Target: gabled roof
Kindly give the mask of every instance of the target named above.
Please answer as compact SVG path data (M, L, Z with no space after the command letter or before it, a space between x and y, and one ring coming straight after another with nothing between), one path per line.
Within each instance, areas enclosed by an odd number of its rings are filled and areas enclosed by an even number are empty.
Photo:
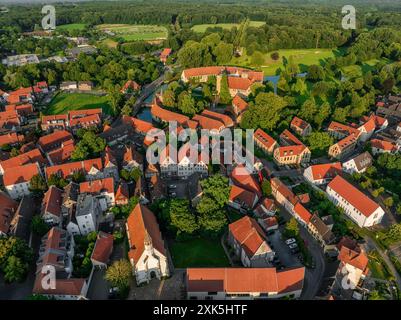
M359 210L362 214L368 217L380 207L377 203L370 199L370 198L360 191L346 180L338 175L328 184L327 188L331 188L333 190L337 193L354 207Z
M285 129L280 135L280 139L285 141L289 144L294 145L303 145L302 141L301 141L293 134L287 129Z
M166 255L166 251L164 244L155 215L148 208L141 204L137 204L129 216L127 220L127 231L129 239L129 250L128 255L130 259L133 259L134 263L137 263L143 253L145 249L144 242L147 234L150 238L154 248L159 252L164 255Z
M43 215L46 211L47 212L55 216L60 217L61 213L62 197L63 193L64 192L56 187L57 186L52 185L44 195L44 197L42 201L42 213Z
M197 121L202 129L206 129L211 131L214 130L220 131L225 128L225 127L224 123L218 120L212 118L196 114L192 119L193 121Z
M1 161L0 164L3 169L4 170L21 166L27 164L34 163L38 163L42 165L47 164L47 162L39 150L40 149L35 149L33 150L32 150L9 159L10 160Z
M256 221L248 216L245 216L240 219L230 224L229 225L229 230L233 237L241 246L247 255L251 259L255 255L262 246L264 246L264 252L270 252L272 251L266 241L264 233L262 229Z
M313 225L319 234L326 243L329 244L334 241L335 236L334 235L331 231L330 229L317 214L313 214L309 222L312 226Z
M156 103L158 102L154 102L151 107L151 110L152 116L156 117L160 119L165 122L171 121L175 121L182 125L184 125L189 119L187 116L167 110L161 107Z
M248 107L248 103L238 95L237 95L233 98L232 103L232 105L236 106L238 108L240 112L244 112L247 108Z
M329 126L328 129L330 131L335 131L341 133L345 135L355 134L358 137L360 133L359 130L350 126L342 124L338 122L334 121L332 121Z
M160 58L166 58L171 54L172 50L171 48L164 48L161 53L160 56Z
M348 161L354 161L355 164L358 170L359 171L368 167L372 165L373 161L373 159L369 152L367 151L355 157Z
M63 142L60 147L54 150L47 153L48 160L49 158L53 164L54 165L61 164L68 161L71 157L75 149L75 145L73 140L70 140Z
M362 251L358 252L348 248L346 246L342 246L339 254L338 259L344 263L345 264L349 264L360 270L361 269L364 273L367 268L369 260L365 253Z
M93 166L98 170L103 170L103 167L101 158L96 158L98 159L93 159L87 160L68 163L53 166L45 168L46 177L49 178L53 174L57 174L61 176L59 177L65 178L70 176L76 172L80 171L86 174L90 171Z
M271 149L277 142L276 140L262 130L263 129L258 128L254 133L254 139L258 141L264 145L267 149Z
M291 122L290 126L293 126L302 130L303 130L309 126L310 126L310 124L302 119L295 116Z
M373 118L369 118L366 122L359 127L358 130L362 130L363 127L367 133L372 132L375 130L376 126L375 120Z
M247 190L256 193L260 198L262 194L261 189L259 184L256 180L250 173L247 168L242 165L237 165L234 169L231 174L231 178L235 184Z
M397 150L396 146L392 143L388 141L377 139L372 139L370 142L372 147L386 151L393 152Z
M350 135L344 138L336 143L339 149L342 150L343 150L353 145L358 141L358 137L356 135L352 134L350 134Z
M224 114L215 112L205 109L204 109L201 114L204 116L223 122L226 127L230 127L234 125L234 124L231 118L228 116Z
M107 264L113 249L113 243L114 239L113 235L100 231L97 238L91 257L92 260L105 264Z
M88 181L80 183L80 193L82 193L99 194L104 192L109 193L113 193L114 195L114 180L112 177L90 181Z
M56 279L56 289L44 289L41 282L43 277L46 275L39 273L38 274L35 281L33 292L34 294L57 295L64 295L79 296L83 293L83 289L87 280L80 278Z
M255 199L256 195L253 193L249 191L235 185L232 185L230 191L229 200L233 202L245 203L249 208L252 208L255 201Z
M286 146L278 147L275 152L276 153L278 154L280 158L282 157L293 156L297 156L301 155L304 151L304 150L308 149L309 150L306 146L302 145L289 145L291 146Z
M279 193L285 198L293 205L295 205L298 201L298 199L289 187L282 182L279 178L272 178L271 181L271 183L273 190L277 190L278 194Z
M134 161L138 163L138 164L142 164L143 162L143 158L141 154L136 150L135 149L132 145L127 145L123 157L123 166L127 165L132 162Z
M0 135L0 146L6 145L7 144L11 144L22 143L24 139L24 135L20 135L14 132L13 132L2 135Z
M3 175L3 182L5 186L9 186L26 182L29 182L33 176L41 174L40 173L39 169L38 164L34 163L32 164L27 164L23 166L20 166L17 171L15 168L10 168L6 169Z
M18 207L18 202L17 202L12 199L6 194L5 193L0 191L0 233L7 233L9 230L10 224Z
M70 127L81 126L96 125L102 122L101 121L99 114L92 114L87 116L81 117L77 117L70 119L69 123Z
M188 268L186 273L187 277L187 288L188 292L209 292L246 293L250 292L271 293L284 293L302 290L305 272L304 267L290 269L283 271L278 271L274 268Z
M38 141L39 146L41 147L44 152L48 152L50 150L54 148L54 145L58 145L65 141L69 140L73 140L73 136L67 131L63 130L59 130L50 134L40 137Z
M140 89L141 87L137 82L132 80L128 80L124 85L122 89L121 88L121 92L127 92L125 91L130 90L135 91Z
M336 175L342 172L342 167L340 162L334 162L336 163L323 164L313 165L309 167L311 169L312 177L313 180L318 180L332 178Z
M312 215L299 201L294 207L294 211L301 219L303 221L307 224L308 224L312 216Z
M230 89L239 90L243 90L245 91L249 89L254 82L251 80L246 78L238 77L232 77L230 76L227 78L228 82L228 86Z

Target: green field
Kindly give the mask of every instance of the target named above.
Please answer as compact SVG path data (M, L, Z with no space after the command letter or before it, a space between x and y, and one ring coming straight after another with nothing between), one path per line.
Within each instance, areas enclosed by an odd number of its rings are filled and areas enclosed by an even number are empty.
M196 25L191 28L194 32L201 33L203 33L209 28L219 27L225 29L229 30L234 27L238 27L239 25L239 23L218 23L216 24L204 24ZM251 21L249 25L251 27L259 27L265 24L265 22L261 21Z
M265 59L264 64L260 67L264 72L265 75L275 75L277 70L283 68L283 63L282 58L286 56L287 60L290 56L293 56L295 63L296 63L301 65L301 70L304 71L302 67L307 66L314 64L319 64L325 59L336 56L332 49L289 49L287 50L278 50L280 57L276 62L270 56L272 52L265 54ZM230 64L235 65L247 67L256 68L257 66L253 65L252 62L251 57L245 54L240 57L233 58Z
M62 25L57 26L56 29L61 30L69 31L76 30L83 30L86 26L85 24L75 23L74 24L70 24Z
M376 64L380 62L384 62L384 63L388 64L392 63L389 60L385 59L374 59L366 61L361 65L355 65L347 66L342 68L344 75L348 78L353 78L362 76L366 73L373 70Z
M174 266L177 268L196 267L228 267L229 263L228 259L220 243L220 238L216 239L204 239L200 238L179 242L174 242L170 248Z
M115 33L117 37L121 37L126 41L149 40L167 39L167 30L164 26L152 25L140 25L118 24L103 24L96 26L97 29L105 31L109 31Z
M98 96L90 94L76 93L58 93L52 100L49 105L43 113L46 115L64 114L71 110L92 109L101 107L104 113L111 114L111 108L107 96Z

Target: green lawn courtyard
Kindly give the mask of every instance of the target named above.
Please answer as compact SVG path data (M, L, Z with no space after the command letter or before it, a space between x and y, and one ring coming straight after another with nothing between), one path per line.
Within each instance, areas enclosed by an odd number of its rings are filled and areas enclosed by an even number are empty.
M198 238L179 242L177 241L170 246L170 250L173 261L174 267L178 268L197 267L226 267L230 266L228 259L220 242L220 238L212 239Z
M191 29L195 32L200 33L204 33L208 28L212 28L219 27L223 29L229 30L234 27L237 27L241 24L237 23L219 23L215 24L206 24L194 25ZM250 21L249 26L252 27L259 27L265 24L265 22L263 21Z
M167 38L167 28L163 26L155 25L141 25L119 24L104 24L96 26L96 28L103 31L108 31L113 32L116 36L124 39L124 41L152 40L165 39Z
M72 110L92 109L97 108L102 108L103 112L107 114L111 114L111 107L107 96L99 96L91 94L81 93L58 93L51 101L48 107L42 112L46 115L64 114Z

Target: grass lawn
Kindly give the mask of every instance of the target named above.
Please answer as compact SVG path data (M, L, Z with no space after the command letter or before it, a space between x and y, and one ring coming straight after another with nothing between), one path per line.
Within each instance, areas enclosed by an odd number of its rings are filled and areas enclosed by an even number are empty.
M99 42L101 44L105 45L110 48L117 48L118 42L115 41L111 39L107 38L108 39L105 39Z
M239 23L219 23L215 24L204 24L196 25L191 28L194 32L200 33L204 33L207 29L207 28L211 28L218 27L229 30L234 27L238 27L239 25ZM249 27L259 27L265 24L265 22L261 21L250 21Z
M368 266L371 272L371 276L374 278L385 280L389 280L393 279L393 277L386 264L381 257L377 251L373 251L368 254L369 262Z
M266 75L275 75L278 69L283 69L283 63L282 58L286 56L287 60L290 56L293 56L295 63L300 64L301 71L305 71L306 67L313 64L319 64L326 59L330 57L335 57L335 52L331 49L290 49L286 50L278 50L280 57L277 61L273 60L270 56L272 52L266 53L264 64L260 68L264 73ZM240 57L236 57L231 60L230 64L235 65L254 68L257 68L257 66L253 65L251 61L251 57L245 54Z
M102 108L104 113L111 114L111 107L108 100L108 96L98 96L90 94L76 93L58 93L52 100L49 105L44 112L45 115L64 114L71 110L91 109L98 108Z
M141 25L119 24L103 24L95 27L104 31L110 31L116 34L117 37L120 37L127 41L148 40L167 39L167 31L166 27L157 25Z
M170 250L172 257L174 266L177 268L196 267L230 267L228 259L220 242L220 238L214 239L208 239L198 238L180 242L175 242L170 246Z
M61 25L57 26L56 29L61 30L71 31L72 30L82 30L84 29L86 25L85 24L77 23L72 23L74 24L69 24Z
M390 63L390 61L386 59L374 59L366 61L361 65L354 65L343 67L342 69L344 73L347 78L353 78L362 76L366 73L373 70L375 65L381 62L388 64Z

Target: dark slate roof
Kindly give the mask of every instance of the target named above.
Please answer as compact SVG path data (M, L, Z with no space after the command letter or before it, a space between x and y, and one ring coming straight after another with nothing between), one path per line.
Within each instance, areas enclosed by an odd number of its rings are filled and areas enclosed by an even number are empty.
M335 236L334 235L331 231L329 227L321 220L317 214L315 214L311 217L310 222L316 229L319 234L325 242L326 244L330 244L331 243L335 240Z
M373 158L372 157L368 151L365 152L359 155L353 159L357 168L359 171L369 167L371 166L373 162Z

